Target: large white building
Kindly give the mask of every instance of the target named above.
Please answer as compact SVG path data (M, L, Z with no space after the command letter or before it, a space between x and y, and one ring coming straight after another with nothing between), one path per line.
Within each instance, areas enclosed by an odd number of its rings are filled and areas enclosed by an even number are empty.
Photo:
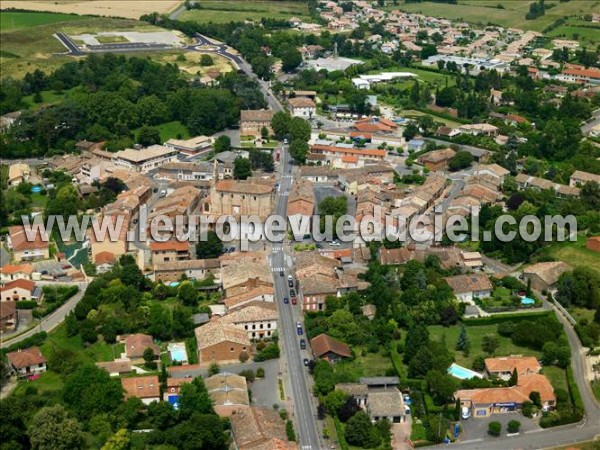
M154 145L140 150L130 149L126 149L115 153L113 161L115 165L135 172L146 173L163 165L164 164L177 161L177 157L178 151L174 149L158 145Z

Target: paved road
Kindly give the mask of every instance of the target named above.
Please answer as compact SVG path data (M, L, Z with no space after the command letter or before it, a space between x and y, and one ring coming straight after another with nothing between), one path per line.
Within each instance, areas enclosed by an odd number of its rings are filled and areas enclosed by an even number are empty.
M9 252L7 251L2 243L0 243L0 267L7 265L10 261L11 256Z
M593 112L592 117L590 120L581 126L581 130L583 135L585 136L595 127L600 124L600 109L598 109Z
M455 144L451 142L439 139L431 138L425 138L426 141L432 142L438 145L444 145L448 146L453 144L459 146L457 147L461 150L467 151L475 155L479 154L483 152L488 152L491 154L495 153L494 151L469 145Z
M68 314L74 309L83 296L87 288L88 284L83 282L81 283L63 282L59 283L43 282L37 282L41 285L70 285L75 284L79 286L80 291L59 308L44 319L42 321L39 325L24 333L6 342L2 341L0 344L0 348L4 348L21 341L33 335L42 331L50 332L63 321Z
M282 358L285 358L286 366L284 376L286 382L286 395L292 397L294 404L292 415L300 445L303 450L317 450L321 448L316 422L316 411L312 401L313 397L309 387L309 376L308 371L303 362L303 358L310 358L309 352L299 349L299 337L296 330L296 322L303 320L300 305L284 304L282 299L289 296L287 276L294 273L291 269L291 258L285 253L283 244L274 244L270 259L272 264L276 299L279 303L279 322L280 338L283 348ZM289 192L292 183L290 157L285 146L282 153L282 176L276 206L276 213L282 217L287 216L287 196L282 194ZM284 276L280 276L280 269L284 269Z

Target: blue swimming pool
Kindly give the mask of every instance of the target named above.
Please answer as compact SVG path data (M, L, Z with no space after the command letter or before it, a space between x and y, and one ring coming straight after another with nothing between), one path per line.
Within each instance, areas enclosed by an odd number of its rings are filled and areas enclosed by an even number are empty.
M535 300L531 298L527 297L523 297L521 300L521 304L524 305L531 305L535 304Z
M185 350L186 349L171 349L170 351L171 357L173 361L186 362L187 360L187 354Z
M180 282L172 282L168 285L171 287L175 287L179 286Z
M43 190L42 186L37 185L32 187L31 190L32 193L39 193Z
M179 400L180 396L178 395L169 395L168 398L168 403L171 404L174 409L177 410L179 406Z
M461 380L475 378L482 378L482 375L476 372L464 367L458 365L454 363L448 368L448 373L452 376Z

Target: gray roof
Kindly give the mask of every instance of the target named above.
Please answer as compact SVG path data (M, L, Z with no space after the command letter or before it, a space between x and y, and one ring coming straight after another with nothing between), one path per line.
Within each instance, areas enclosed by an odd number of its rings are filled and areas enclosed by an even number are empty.
M399 416L404 415L405 411L404 408L402 395L398 389L394 388L395 389L390 389L378 391L369 391L367 402L367 409L371 417L382 417Z
M386 385L399 385L400 381L398 377L392 376L387 377L363 377L359 379L359 383L369 386Z
M210 319L210 317L208 313L199 313L192 316L192 320L195 326L196 325L203 324L208 322Z

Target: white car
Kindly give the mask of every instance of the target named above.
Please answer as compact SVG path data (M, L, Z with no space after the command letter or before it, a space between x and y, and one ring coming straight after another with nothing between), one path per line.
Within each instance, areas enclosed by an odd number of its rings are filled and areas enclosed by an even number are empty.
M336 240L333 241L329 244L332 246L341 246L340 242Z
M461 418L464 420L469 419L471 415L471 411L469 407L463 406L461 410Z

